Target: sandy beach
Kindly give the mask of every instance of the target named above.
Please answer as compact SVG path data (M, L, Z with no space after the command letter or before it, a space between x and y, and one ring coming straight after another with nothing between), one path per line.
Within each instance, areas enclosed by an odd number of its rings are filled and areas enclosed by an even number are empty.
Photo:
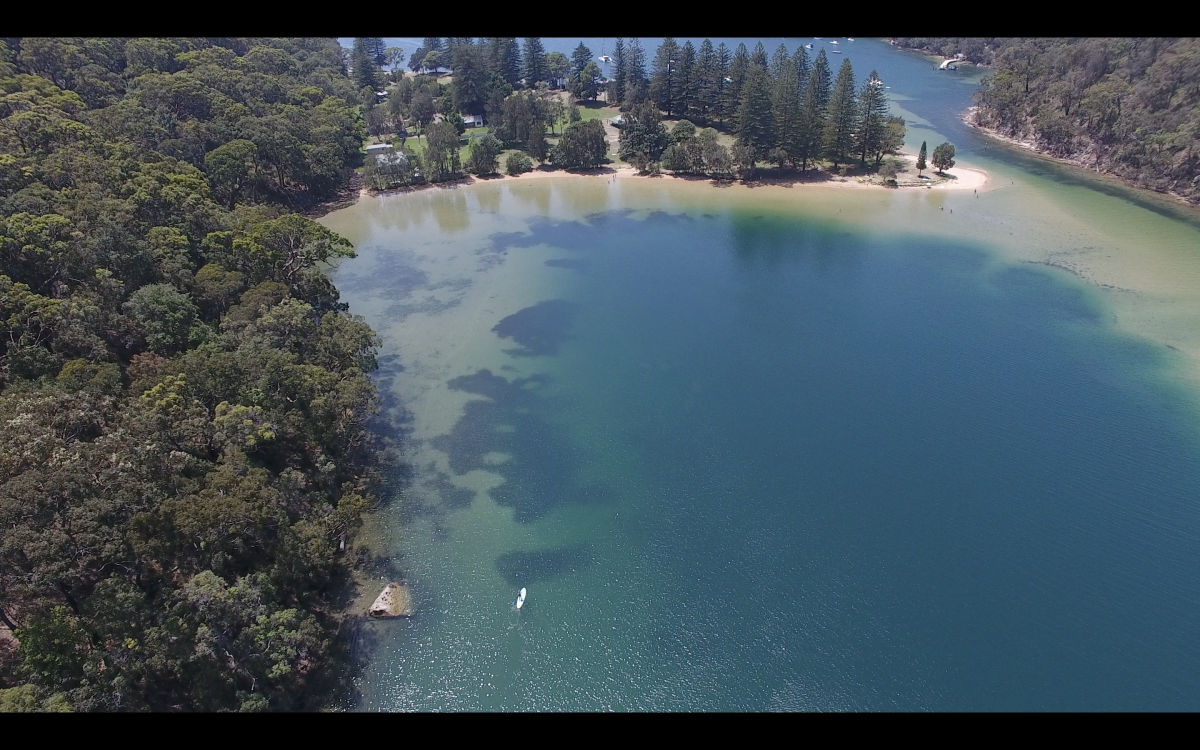
M781 178L770 175L751 181L730 181L721 183L753 188L771 185L802 186L818 186L831 188L887 190L904 189L977 190L988 187L990 176L985 170L963 166L956 166L947 170L944 177L927 168L923 180L915 176L916 153L901 153L896 157L905 163L905 168L898 176L898 187L890 187L861 176L837 176L824 171L811 170L805 175L794 174ZM359 195L379 195L410 192L431 188L454 188L470 184L536 180L549 178L568 179L646 180L683 180L693 182L717 182L701 176L660 174L656 175L641 174L632 165L604 166L589 171L569 171L552 168L537 168L530 172L515 176L500 174L483 177L469 175L461 179L428 185L380 190L363 187Z

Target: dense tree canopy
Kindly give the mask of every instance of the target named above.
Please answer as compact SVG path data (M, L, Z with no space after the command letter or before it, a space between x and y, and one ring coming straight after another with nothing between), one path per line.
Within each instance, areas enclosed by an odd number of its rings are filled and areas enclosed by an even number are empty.
M368 375L375 367L376 336L361 319L348 315L320 265L354 253L347 241L293 210L334 197L356 166L364 133L356 91L336 41L303 39L23 39L0 41L0 321L6 342L0 356L0 619L20 642L14 661L0 661L0 704L83 710L249 710L310 708L326 698L336 659L337 593L349 570L341 550L370 502L378 451L367 425L378 399ZM350 61L378 67L383 50L364 42Z
M1174 192L1193 202L1200 201L1200 151L1196 147L1196 135L1200 130L1200 40L1193 38L896 38L898 44L990 65L995 70L985 77L976 96L979 107L975 117L981 125L1032 143L1040 150L1110 172L1150 189Z

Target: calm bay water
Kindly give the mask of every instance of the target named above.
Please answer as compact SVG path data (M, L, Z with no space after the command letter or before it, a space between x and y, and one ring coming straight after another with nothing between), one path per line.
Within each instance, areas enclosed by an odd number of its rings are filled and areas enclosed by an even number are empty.
M719 710L1196 709L1200 704L1200 437L1192 347L1200 311L1200 246L1194 226L1090 187L1066 169L1023 166L1019 156L987 151L957 121L971 88L930 71L927 61L870 42L875 66L903 106L1010 187L975 195L798 188L719 188L678 181L551 178L365 199L325 220L356 243L360 256L333 273L344 298L386 341L379 381L400 424L411 475L373 525L376 547L394 559L417 595L417 617L372 625L376 641L358 705L365 710ZM521 585L530 596L520 613L510 606Z

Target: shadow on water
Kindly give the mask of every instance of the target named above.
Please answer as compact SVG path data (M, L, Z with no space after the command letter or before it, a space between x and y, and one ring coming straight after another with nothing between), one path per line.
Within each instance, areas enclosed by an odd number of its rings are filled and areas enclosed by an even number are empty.
M502 554L496 558L495 563L497 569L506 582L515 588L544 582L586 569L593 564L594 556L591 546L586 544L574 544L547 550L533 551L515 551Z
M473 400L466 404L463 415L450 433L433 438L429 445L447 454L451 470L457 475L478 469L502 475L505 481L489 493L503 507L512 508L517 522L531 522L567 503L582 504L606 501L612 491L605 485L580 483L577 478L585 462L585 453L576 447L564 429L539 416L552 411L541 392L549 380L544 376L533 376L510 381L485 369L473 374L452 379L448 384L451 389L484 396L487 400ZM511 458L498 465L488 461L489 455L505 453ZM464 496L455 500L461 504L470 502Z
M545 266L561 268L578 271L582 273L586 273L588 265L585 261L569 259L551 259L544 262Z
M500 337L512 339L520 348L505 350L509 355L526 357L553 355L557 353L560 345L569 338L569 331L576 306L564 299L542 301L533 306L525 308L504 318L491 330Z

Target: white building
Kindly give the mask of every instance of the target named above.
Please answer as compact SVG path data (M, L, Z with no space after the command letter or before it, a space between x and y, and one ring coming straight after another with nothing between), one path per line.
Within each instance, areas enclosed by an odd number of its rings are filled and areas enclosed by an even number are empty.
M464 115L462 118L464 125L469 128L478 127L482 127L484 124L484 119L482 115Z

